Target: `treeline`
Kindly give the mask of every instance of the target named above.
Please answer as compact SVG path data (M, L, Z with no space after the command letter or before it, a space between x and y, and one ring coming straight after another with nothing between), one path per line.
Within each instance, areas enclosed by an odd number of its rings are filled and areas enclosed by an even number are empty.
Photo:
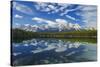
M30 39L34 37L37 37L37 34L32 32L23 30L17 29L12 29L11 32L12 41L17 41L18 42L24 40Z
M80 30L82 31L78 31L64 32L42 32L38 33L39 35L39 37L65 37L63 38L68 37L66 38L70 37L68 38L73 37L83 37L81 38L86 37L91 37L89 38L93 37L91 38L96 38L97 34L97 30Z
M28 31L17 29L12 29L12 38L13 42L15 40L22 40L34 38L96 38L97 36L97 30L83 30L77 31L63 32L34 32Z

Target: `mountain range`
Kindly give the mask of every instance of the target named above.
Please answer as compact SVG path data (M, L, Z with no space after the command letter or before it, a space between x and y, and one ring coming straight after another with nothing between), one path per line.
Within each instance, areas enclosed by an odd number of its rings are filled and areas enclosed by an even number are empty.
M79 24L75 23L76 24L68 23L58 22L60 23L51 24L53 25L45 24L37 25L23 24L15 24L17 25L13 28L16 28L28 31L37 32L61 32L70 31L77 30L81 30L81 26Z

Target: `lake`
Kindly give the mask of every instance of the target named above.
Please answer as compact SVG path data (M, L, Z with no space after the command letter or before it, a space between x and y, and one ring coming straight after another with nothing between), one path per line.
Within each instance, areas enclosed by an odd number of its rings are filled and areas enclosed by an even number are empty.
M81 62L96 61L97 59L97 44L95 39L57 39L49 38L51 39L39 38L41 39L36 39L26 40L19 43L14 43L13 41L12 46L12 54L11 52L12 60L12 65L18 66L21 65L32 65L47 64L65 63Z

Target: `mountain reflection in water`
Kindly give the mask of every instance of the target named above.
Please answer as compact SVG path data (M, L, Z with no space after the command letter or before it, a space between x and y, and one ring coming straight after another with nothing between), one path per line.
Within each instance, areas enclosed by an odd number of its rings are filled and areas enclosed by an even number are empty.
M20 43L12 43L12 65L31 65L44 64L48 64L63 63L81 62L90 61L96 61L97 59L97 50L96 43L92 43L83 41L75 41L68 39L67 40L63 39L34 39L30 40L24 41Z

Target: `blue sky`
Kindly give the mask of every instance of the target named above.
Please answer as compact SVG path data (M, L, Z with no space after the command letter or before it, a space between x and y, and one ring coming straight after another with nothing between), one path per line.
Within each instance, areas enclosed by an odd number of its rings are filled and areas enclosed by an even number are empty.
M88 28L92 27L96 29L97 25L97 6L93 5L84 5L72 4L60 3L56 3L40 2L31 2L25 1L27 2L23 1L13 1L12 4L13 4L12 8L12 12L13 16L12 15L13 20L12 21L14 27L17 24L26 24L35 25L48 24L52 25L53 23L57 23L58 21L60 22L69 23L76 24L76 23L82 27L83 28Z

